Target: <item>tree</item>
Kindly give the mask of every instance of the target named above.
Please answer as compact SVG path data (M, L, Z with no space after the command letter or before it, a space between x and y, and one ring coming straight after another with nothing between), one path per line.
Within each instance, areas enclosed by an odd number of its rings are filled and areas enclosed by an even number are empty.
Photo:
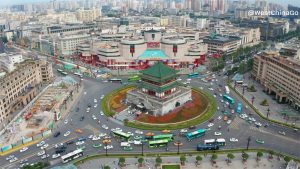
M212 154L211 159L213 161L215 161L217 158L217 154Z
M260 151L258 151L257 154L257 161L261 160L260 159L263 155L264 154Z
M285 156L284 159L284 160L287 164L291 159L289 156Z
M144 159L145 158L141 157L139 159L138 157L138 162L140 166L143 166Z
M269 104L267 100L268 99L264 99L260 104L260 105L265 106L269 106Z
M199 155L197 155L196 158L197 166L201 160L202 162L202 157Z
M129 121L129 119L125 118L123 122L124 122L124 125L127 125Z
M248 161L246 160L250 157L249 156L247 153L243 152L242 155L243 162Z
M236 158L235 157L232 153L228 153L227 156L229 164L230 163L232 159Z
M186 160L186 156L185 155L181 155L180 158L181 164L184 165L185 165Z
M2 41L4 44L8 42L8 40L6 36L2 36L4 37L1 37Z
M110 166L104 166L104 169L111 169Z
M241 75L242 74L246 72L246 67L245 63L241 63L239 66L238 71Z
M162 161L161 157L158 156L155 161L156 161L156 166L159 166L162 162Z
M124 157L120 157L119 160L119 164L122 168L125 164L125 158Z
M269 159L272 159L274 154L275 154L274 151L270 150L269 153Z
M248 89L249 92L256 92L257 91L254 85L251 85Z

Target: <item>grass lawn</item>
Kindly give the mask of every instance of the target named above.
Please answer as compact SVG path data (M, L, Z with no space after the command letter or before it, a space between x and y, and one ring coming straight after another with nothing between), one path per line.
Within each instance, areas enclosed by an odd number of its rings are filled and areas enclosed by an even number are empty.
M180 169L180 165L162 165L162 169Z

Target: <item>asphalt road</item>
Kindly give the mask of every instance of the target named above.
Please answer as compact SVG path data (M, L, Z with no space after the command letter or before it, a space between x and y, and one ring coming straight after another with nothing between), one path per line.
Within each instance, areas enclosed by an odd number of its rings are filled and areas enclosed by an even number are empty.
M221 103L221 98L217 89L219 84L223 85L221 94L223 94L225 82L225 79L221 76L216 76L219 82L213 82L213 85L203 82L199 79L192 79L190 85L197 88L202 87L213 94L216 92L218 102L220 109L214 116L214 125L207 131L205 136L196 139L190 142L185 137L179 136L179 130L173 132L176 134L175 139L180 141L184 144L180 148L181 152L186 151L195 150L197 144L205 139L218 138L226 138L226 145L223 149L240 148L246 148L247 144L247 140L250 135L251 138L250 144L249 148L266 148L271 149L288 154L300 157L300 153L299 149L300 145L300 133L295 133L292 129L275 124L270 124L270 126L266 128L264 127L256 128L254 124L250 124L233 114L232 123L228 124L222 120L218 120L218 116L223 116L221 110L231 111L228 107L224 108L224 103ZM112 119L100 115L101 107L100 96L108 93L113 90L122 86L121 84L105 82L89 78L84 78L82 82L84 89L83 93L78 102L73 106L72 111L61 120L53 133L60 131L61 135L57 137L50 136L44 140L50 145L46 149L46 153L50 155L49 159L44 159L44 161L48 160L52 165L61 164L59 159L52 159L52 155L55 151L54 145L58 143L63 143L72 140L76 140L81 137L86 137L92 134L106 133L110 136L110 129L115 128L120 128L127 132L128 131L134 133L136 129L126 127ZM11 163L5 160L6 157L0 159L0 168L18 168L20 159L28 159L28 163L32 163L42 161L36 154L42 150L35 145L32 145L27 151L22 153L18 152L13 153L18 159L18 161ZM92 145L101 142L101 140L95 141L88 139L84 145L86 148L84 154L89 155L100 153L101 154L105 153L104 147L98 148L93 148ZM177 147L170 143L167 148L149 149L147 145L143 146L144 152L164 152L168 150L170 152L177 152ZM122 150L119 143L116 139L112 138L113 149L108 150L108 153L129 153ZM254 113L251 109L246 109L244 105L243 112L249 115L251 113L254 118L264 125L267 122ZM78 147L75 144L67 146L66 153L76 149ZM134 145L132 153L140 152L141 154L142 147ZM198 125L197 128L207 128L208 122ZM230 95L234 97L237 101L235 102L241 102L245 105L241 99L236 97L231 91ZM265 144L259 144L254 141L258 138L264 140ZM88 104L92 105L90 112L87 114L86 109ZM233 137L240 141L232 143L228 140ZM80 128L84 134L78 134L73 131ZM68 131L72 131L70 135L64 138L63 134ZM279 135L277 131L285 131L286 136ZM222 136L214 136L215 131L221 132ZM101 127L104 124L110 128L106 130ZM68 119L68 123L64 125L64 119ZM213 92L207 89L211 87L215 90ZM85 117L83 121L79 121L81 116ZM96 116L97 120L92 119L92 115ZM185 81L186 77L182 76L182 81ZM75 112L77 107L79 107L79 111ZM97 99L97 103L94 103L94 99ZM218 126L222 126L219 131ZM162 132L156 131L154 133L160 133ZM100 125L97 121L100 120ZM96 108L93 107L97 104Z

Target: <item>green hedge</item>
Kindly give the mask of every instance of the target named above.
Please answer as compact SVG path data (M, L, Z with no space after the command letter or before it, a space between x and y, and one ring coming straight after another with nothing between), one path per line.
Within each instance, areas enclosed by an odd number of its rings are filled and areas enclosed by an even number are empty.
M281 156L287 156L294 160L295 161L300 162L300 160L298 157L292 156L286 154L280 153L276 151L268 149L227 149L227 150L207 151L190 151L180 152L180 154L177 154L177 152L169 152L149 153L145 153L144 151L144 156L151 157L156 157L159 155L160 157L167 156L179 156L183 154L186 155L193 155L215 154L222 154L233 153L252 152L256 152L260 151L266 154L267 154L271 151L275 152L274 153L274 156L280 155ZM78 165L84 162L89 161L94 159L103 158L118 158L122 157L127 158L131 157L137 158L141 156L141 153L127 153L123 154L108 154L108 156L107 156L104 154L99 154L91 155L81 159L79 159L73 163L75 164L73 165Z
M258 109L257 109L246 99L235 89L231 86L230 82L227 82L227 84L229 87L230 88L241 98L257 113L260 117L271 122L276 123L280 125L282 125L288 127L300 129L300 127L295 126L281 122L271 119L270 119L266 117L261 113L260 113Z
M112 117L117 113L115 112L114 111L110 109L109 104L110 101L112 97L119 93L121 91L129 88L136 87L133 85L128 85L130 86L126 86L113 91L105 96L102 100L101 104L102 108L102 110L106 116L111 117Z
M211 94L201 91L197 89L193 88L193 90L205 96L210 104L207 111L198 117L194 119L188 120L183 122L179 122L175 124L158 125L152 124L146 124L138 122L139 121L129 122L128 121L127 126L140 129L149 130L162 130L167 129L172 130L186 128L193 125L197 125L206 121L210 119L214 114L217 110L217 103L215 99Z

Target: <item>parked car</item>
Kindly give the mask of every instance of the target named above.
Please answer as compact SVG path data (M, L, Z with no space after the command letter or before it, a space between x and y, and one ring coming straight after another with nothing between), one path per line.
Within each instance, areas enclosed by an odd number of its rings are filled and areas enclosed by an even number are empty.
M52 158L55 159L61 156L60 154L54 154L53 153Z
M54 137L58 137L61 133L60 132L56 132L54 135Z

